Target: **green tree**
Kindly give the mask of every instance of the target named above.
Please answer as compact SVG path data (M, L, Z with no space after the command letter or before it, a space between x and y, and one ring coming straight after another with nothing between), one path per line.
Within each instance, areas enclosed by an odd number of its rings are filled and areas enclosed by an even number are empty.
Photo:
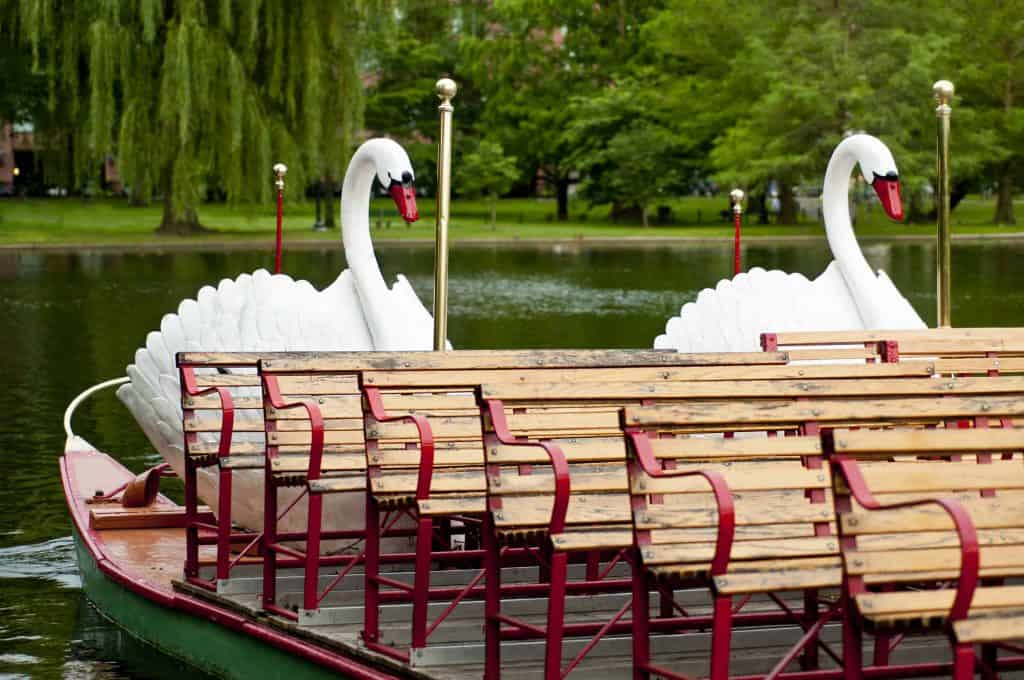
M491 228L496 229L497 208L498 198L509 191L519 175L515 156L506 156L502 147L498 142L486 138L478 141L469 151L465 151L458 160L456 167L455 189L462 195L469 197L482 197L486 200L489 211Z
M555 189L558 220L568 220L569 188L575 178L572 137L565 135L574 117L568 103L577 97L591 97L615 82L617 74L640 47L640 27L647 16L662 3L658 0L635 0L629 3L613 0L499 0L495 2L487 35L468 42L464 56L475 67L476 79L487 90L480 124L494 134L508 151L518 157L524 176L537 178Z
M361 126L362 88L357 67L364 2L206 0L74 2L55 0L20 0L15 29L24 33L52 89L51 102L66 102L63 124L70 131L68 144L75 149L75 175L80 178L91 174L96 162L111 152L117 156L121 174L137 195L163 194L164 210L160 231L190 233L199 229L197 208L204 185L222 187L230 201L270 198L269 168L276 159L289 164L292 184L304 187L309 176L339 175L355 130Z
M1013 203L1014 192L1024 164L1024 44L1024 9L1020 2L1001 0L984 0L967 4L955 4L958 19L954 52L958 63L954 80L958 90L954 104L954 141L956 153L961 154L963 132L975 143L980 135L986 135L984 149L988 174L997 186L997 202L993 219L997 224L1016 224ZM974 114L973 120L963 121L965 109Z
M462 41L484 34L488 12L485 0L455 0L451 2L424 2L420 0L393 0L393 12L383 12L373 15L366 47L367 78L365 124L368 130L393 137L405 145L416 170L416 186L432 193L436 186L436 137L438 130L438 100L431 95L438 77L449 76L457 82L459 91L454 101L456 140L475 134L481 103L482 88L475 84L472 71L462 57Z
M628 79L593 96L573 101L573 120L567 133L567 138L574 151L570 158L583 176L580 194L593 204L611 203L613 217L638 213L644 226L648 226L649 207L656 198L681 188L683 178L693 167L689 160L691 150L685 140L671 124L673 116L671 111L665 110L662 98L641 80Z

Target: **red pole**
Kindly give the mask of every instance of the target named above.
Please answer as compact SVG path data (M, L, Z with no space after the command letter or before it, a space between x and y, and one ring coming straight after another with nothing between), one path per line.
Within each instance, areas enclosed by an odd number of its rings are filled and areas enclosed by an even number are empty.
M275 265L274 274L281 274L282 236L283 200L284 179L284 175L287 171L286 165L279 163L274 165L274 171L276 178L275 185L277 189L276 241L275 250Z
M742 213L742 203L744 196L743 190L735 189L730 192L734 221L734 275L738 275L741 271L741 235Z

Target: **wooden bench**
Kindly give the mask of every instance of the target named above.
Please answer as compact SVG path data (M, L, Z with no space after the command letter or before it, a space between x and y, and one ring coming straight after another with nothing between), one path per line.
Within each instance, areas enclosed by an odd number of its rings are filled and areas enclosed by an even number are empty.
M839 542L832 526L834 515L828 470L823 466L818 430L839 425L917 427L919 432L947 431L922 429L969 418L1009 416L1024 408L1024 380L1017 377L984 377L953 380L915 380L856 381L853 385L805 383L812 398L766 399L740 382L729 386L735 398L728 402L686 402L625 409L622 419L630 444L630 476L638 574L668 585L707 581L714 599L711 677L727 678L734 599L760 593L803 592L805 606L799 621L808 633L778 664L771 674L781 673L799 654L806 669L816 666L817 631L839 612L835 604L819 613L817 589L840 586ZM638 673L680 677L649 661L647 587L638 583L634 588L635 663ZM740 430L791 431L795 436L754 438L658 437L677 428L726 434ZM887 663L887 639L874 657L879 665ZM803 388L776 383L780 398ZM913 462L886 465L921 465Z
M984 677L996 677L998 643L1024 640L1024 588L1004 584L1004 579L1024 577L1024 467L1020 459L1002 460L1024 450L1024 430L986 427L992 415L1020 414L1024 404L1019 398L1005 410L994 405L976 418L973 429L874 432L837 430L823 441L836 469L834 481L843 559L844 650L846 678L861 678L860 652L864 630L879 635L910 632L940 633L949 636L953 652L953 678L974 678L975 644L981 644ZM945 456L962 454L966 460L956 463L931 462L891 463L881 466L865 462L904 456Z
M267 400L268 465L275 467L273 488L268 488L267 508L274 507L276 488L290 483L308 489L310 508L307 551L282 545L269 534L268 573L275 570L272 554L281 552L308 560L303 605L306 615L314 611L327 592L317 590L319 518L325 493L361 494L367 489L365 532L366 604L365 643L373 649L407 660L408 652L379 642L377 612L384 595L402 597L413 602L412 648L425 646L427 631L426 610L430 598L442 594L429 589L430 564L440 556L430 548L435 518L479 514L484 510L482 449L479 414L472 391L484 379L524 381L541 372L555 379L589 373L595 380L622 366L644 367L643 377L651 379L663 372L718 363L785 365L785 354L685 355L660 351L547 350L543 351L458 351L442 353L319 353L283 355L260 364ZM412 588L379 575L381 527L404 514L411 514L417 521L416 577ZM315 398L298 384L290 393L278 383L286 379L324 386ZM283 616L296 616L273 603L272 583L266 583L263 606ZM287 458L288 475L282 468L281 444L301 445L297 453ZM319 429L329 451L310 435ZM381 585L401 592L381 593ZM322 421L321 428L311 428L310 421ZM382 508L388 519L379 521Z
M630 493L626 475L624 445L619 428L619 411L623 406L670 402L685 406L692 416L672 419L670 430L676 433L711 431L765 430L764 422L737 420L737 413L756 404L765 412L786 404L839 397L868 402L881 396L900 397L911 394L945 395L997 389L1024 389L1024 380L1011 385L921 378L912 369L905 379L889 379L897 365L865 364L803 367L811 374L846 375L846 379L816 380L771 380L780 367L757 366L734 369L733 378L760 376L762 380L662 381L657 382L537 383L484 384L480 389L487 452L489 517L497 540L490 550L524 540L542 544L550 537L553 550L549 619L544 634L549 643L548 675L559 673L562 606L567 555L575 551L618 551L633 546L633 522ZM795 450L776 483L797 482L822 473L794 473L802 464ZM500 623L511 624L494 596L488 613L488 636L498 638ZM808 411L792 422L778 423L774 430L798 430L815 418ZM686 440L706 450L709 442L725 442L739 453L747 440ZM821 498L830 483L824 476L812 496ZM833 581L838 582L838 549L835 545ZM801 445L774 440L776 448ZM756 479L769 470L750 468ZM531 440L533 448L522 447L523 439ZM830 507L818 512L830 518ZM690 493L695 481L685 480ZM816 438L810 444L817 451Z
M916 330L834 331L767 333L761 334L761 345L767 351L787 351L792 360L841 358L863 358L867 361L895 362L901 358L940 357L945 358L968 357L1001 357L1009 360L1008 370L1024 370L1024 328L1009 327L1005 328L945 328Z
M258 377L256 371L260 354L182 352L177 355L180 381L184 439L186 556L184 574L186 581L214 591L229 578L231 569L249 550L243 549L238 557L232 560L232 544L242 542L251 544L259 534L233 530L231 509L234 470L261 470L264 466L263 409ZM198 511L198 469L217 467L218 493L216 520L213 524ZM215 579L200 578L200 545L216 544Z

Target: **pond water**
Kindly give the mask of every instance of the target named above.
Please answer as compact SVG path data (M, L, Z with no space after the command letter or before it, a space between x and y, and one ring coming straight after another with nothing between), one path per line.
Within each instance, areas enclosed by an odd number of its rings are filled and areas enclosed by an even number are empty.
M203 285L269 264L266 253L111 254L107 253L40 254L0 253L0 338L7 349L0 353L0 636L0 677L53 677L148 678L175 675L176 664L142 647L98 616L83 599L76 574L68 518L58 479L57 459L64 444L60 418L67 403L86 386L119 375L160 317ZM687 247L497 246L456 248L451 255L449 336L458 348L647 347L681 305L731 271L731 247L725 244ZM954 321L958 325L1024 325L1024 290L1021 286L1024 242L959 242L954 248ZM76 415L75 430L137 471L158 459L117 398L109 393L86 404ZM870 243L863 249L874 266L884 268L927 321L934 324L934 250L929 243ZM831 258L824 241L773 245L747 245L744 264L817 275ZM404 246L377 249L386 277L405 272L424 301L432 300L432 246ZM285 253L285 271L323 287L345 266L341 251Z

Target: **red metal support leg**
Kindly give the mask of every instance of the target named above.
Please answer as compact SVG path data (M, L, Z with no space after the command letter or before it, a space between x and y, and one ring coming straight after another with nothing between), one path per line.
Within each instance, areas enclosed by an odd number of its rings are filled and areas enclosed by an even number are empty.
M846 587L844 585L843 601L842 605L843 615L842 637L843 643L843 667L845 680L861 680L863 676L862 640L863 634L858 615L854 610L855 606L846 592Z
M974 680L974 675L975 657L973 645L966 643L954 643L953 650L953 680Z
M485 680L500 680L500 645L501 623L499 619L501 599L501 584L500 555L490 512L486 512L481 528L481 535L484 551L485 585Z
M319 566L322 518L323 495L310 493L308 500L308 530L305 557L305 567L303 608L307 610L316 610L319 606Z
M802 616L802 621L804 630L809 630L817 621L819 614L819 603L818 592L815 588L804 591L804 608ZM819 667L818 643L815 641L805 647L801 656L800 665L802 670L813 670Z
M732 611L732 596L714 593L713 622L711 646L711 669L710 676L711 680L728 680L731 645Z
M545 660L545 680L560 680L561 674L562 641L564 636L566 587L568 554L564 552L553 552L551 559L551 574L547 621L547 638Z
M219 493L218 497L216 577L218 581L228 580L230 573L231 530L232 482L232 470L220 468L219 473Z
M277 521L277 490L272 478L269 462L265 469L264 489L265 493L264 508L264 526L263 539L264 543L263 578L262 594L264 607L276 605L276 551L270 547L276 543L277 539L276 525Z
M380 560L380 520L378 507L367 492L366 497L365 511L366 547L364 570L364 628L362 633L364 641L371 643L379 642L379 612L380 600L379 596L380 586L378 581Z
M186 553L186 558L184 566L185 577L197 577L199 571L198 562L199 558L198 551L198 529L195 525L197 520L198 511L197 486L197 469L190 457L185 455L185 499Z
M664 587L666 588L660 590L659 601L659 616L662 618L671 618L674 614L673 600L674 594L674 590L669 586Z
M412 620L412 635L411 645L413 649L420 649L426 646L427 628L428 600L430 583L430 569L433 523L431 518L421 516L418 520L418 529L415 550L416 550Z
M981 655L982 665L981 674L982 680L998 680L997 668L998 660L998 647L994 644L983 644L981 647Z
M600 551L596 550L592 550L587 553L586 560L586 581L596 581L600 579Z
M633 625L632 638L633 670L633 680L649 680L650 675L647 669L650 662L650 625L649 614L650 610L649 593L644 571L638 556L632 562L632 604L631 608Z

